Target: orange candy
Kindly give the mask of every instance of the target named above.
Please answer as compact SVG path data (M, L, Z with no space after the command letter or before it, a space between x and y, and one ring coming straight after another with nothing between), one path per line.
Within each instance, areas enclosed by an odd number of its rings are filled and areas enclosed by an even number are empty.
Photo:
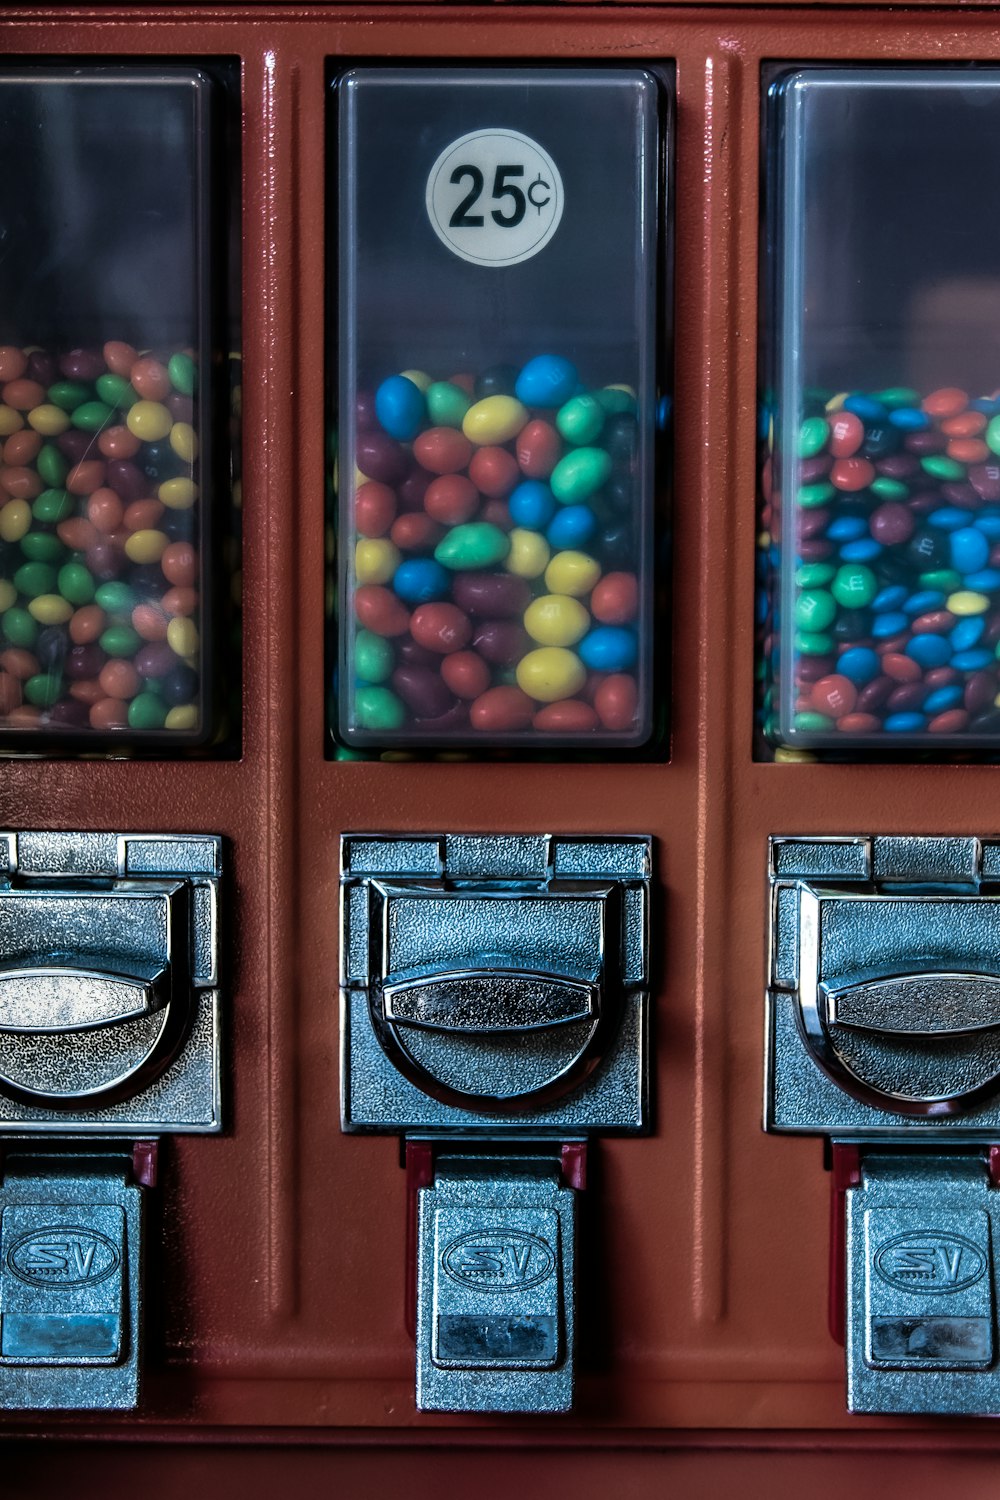
M172 543L166 547L160 558L160 565L164 575L169 583L179 586L190 587L196 582L198 562L195 550L189 542L180 541Z

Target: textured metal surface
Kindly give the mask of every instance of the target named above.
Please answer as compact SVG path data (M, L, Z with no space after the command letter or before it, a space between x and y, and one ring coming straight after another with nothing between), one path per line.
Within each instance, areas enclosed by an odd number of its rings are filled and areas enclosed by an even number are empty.
M516 1113L518 1123L641 1129L645 1112L644 982L648 973L647 928L648 841L451 835L431 843L441 858L440 879L401 881L398 869L418 863L408 839L344 839L342 1079L343 1120L347 1129L402 1129L484 1122L491 1115Z
M940 1129L957 1116L958 1127L975 1136L1000 1119L1000 901L980 875L980 844L977 839L878 837L824 843L776 838L771 848L772 926L765 1115L768 1128L879 1134L908 1119L920 1131ZM830 848L872 848L871 878L830 880ZM790 1008L780 993L786 986L794 991ZM823 1074L835 1084L832 1093L820 1080Z
M6 1174L0 1189L0 1406L9 1409L130 1409L138 1400L142 1318L142 1194L115 1159L76 1165L71 1157L45 1160L26 1158Z
M847 1368L849 1408L855 1412L1000 1414L1000 1367L994 1329L997 1269L993 1250L1000 1227L998 1193L992 1186L980 1154L881 1155L874 1152L863 1160L860 1185L847 1193Z
M417 1336L417 1406L423 1410L485 1412L563 1412L573 1403L575 1304L575 1194L561 1186L557 1169L500 1158L489 1161L455 1158L439 1162L433 1185L419 1191Z
M222 841L206 836L39 833L6 835L10 869L0 886L0 1132L27 1123L46 1130L95 1129L112 1125L153 1133L162 1130L218 1131L221 1059L218 994L209 988L218 973L217 885Z

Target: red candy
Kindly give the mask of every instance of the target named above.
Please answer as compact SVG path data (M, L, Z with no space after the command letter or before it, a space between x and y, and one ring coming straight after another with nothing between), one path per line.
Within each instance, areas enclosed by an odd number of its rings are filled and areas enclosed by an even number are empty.
M636 680L628 674L610 674L598 687L594 696L594 706L603 728L614 731L625 731L635 726L638 704L638 690Z
M454 605L444 602L434 602L418 606L409 623L413 639L428 650L445 654L460 650L467 645L472 634L472 627L467 615Z
M424 509L434 520L450 526L462 524L472 519L479 507L479 496L475 485L470 479L458 474L447 474L434 479L427 488L424 497Z
M595 586L591 596L591 613L600 623L620 625L628 623L637 617L639 603L638 580L635 574L618 572L606 574Z
M479 492L490 498L503 498L509 495L522 476L516 458L505 449L494 446L487 446L476 450L469 464L469 477Z
M551 424L541 419L536 419L527 423L518 436L516 444L517 464L525 477L543 479L549 476L562 455L562 441L558 432Z
M414 456L422 467L434 474L440 475L457 473L468 466L473 450L470 442L460 431L446 427L430 428L417 436L413 444Z
M360 586L355 590L354 601L355 613L362 626L380 636L392 637L406 633L410 625L409 611L400 599L390 590L381 585L369 584Z
M500 685L485 692L471 704L470 723L475 730L486 733L500 733L525 729L531 724L535 708L534 701L518 688L511 685Z
M391 526L396 513L396 498L392 488L376 481L367 481L359 487L355 496L354 514L355 526L362 537L374 539L384 536Z

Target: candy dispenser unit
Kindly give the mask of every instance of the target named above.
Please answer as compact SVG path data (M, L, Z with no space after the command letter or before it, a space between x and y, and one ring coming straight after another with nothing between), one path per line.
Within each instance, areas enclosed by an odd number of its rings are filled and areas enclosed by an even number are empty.
M773 336L774 449L765 479L772 556L769 738L776 744L837 751L995 749L999 727L997 652L1000 634L1000 388L995 355L998 299L995 258L965 206L972 182L987 214L1000 138L990 114L1000 81L994 68L810 67L784 73L772 83L768 102L769 242ZM975 159L963 147L975 139Z
M6 750L184 749L204 744L215 734L211 592L224 592L212 571L213 520L219 490L213 434L220 313L218 248L223 188L215 173L218 80L197 68L100 66L71 69L29 65L0 72L0 115L9 153L1 187L5 250L0 266L0 442L0 740Z
M655 385L660 84L649 72L615 70L357 70L338 78L340 191L340 736L355 746L634 747L649 739L652 717L652 500Z

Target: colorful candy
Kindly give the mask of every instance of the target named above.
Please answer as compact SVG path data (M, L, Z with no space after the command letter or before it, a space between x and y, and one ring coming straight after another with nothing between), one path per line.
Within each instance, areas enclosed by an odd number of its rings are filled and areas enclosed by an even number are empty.
M774 744L790 738L834 749L844 737L878 746L916 746L946 737L971 745L1000 736L1000 394L976 399L952 386L925 395L903 387L826 396L810 391L798 435L796 460L782 471L793 492L779 496L769 455L762 470L764 576L773 582L763 606L764 653L772 674L764 701L765 731ZM773 586L782 575L786 581L783 593Z
M201 719L199 599L197 437L191 422L197 365L190 351L141 355L126 342L111 340L101 349L77 349L58 355L8 345L0 352L0 728L52 732L191 731Z
M347 582L352 636L348 662L347 724L366 734L405 741L422 735L448 738L637 736L644 720L638 682L648 671L639 634L640 582L637 573L645 553L643 498L637 491L639 430L634 393L623 384L587 389L573 363L559 355L542 353L520 367L496 365L478 374L409 370L387 375L371 394L358 395ZM143 530L163 529L159 519Z

